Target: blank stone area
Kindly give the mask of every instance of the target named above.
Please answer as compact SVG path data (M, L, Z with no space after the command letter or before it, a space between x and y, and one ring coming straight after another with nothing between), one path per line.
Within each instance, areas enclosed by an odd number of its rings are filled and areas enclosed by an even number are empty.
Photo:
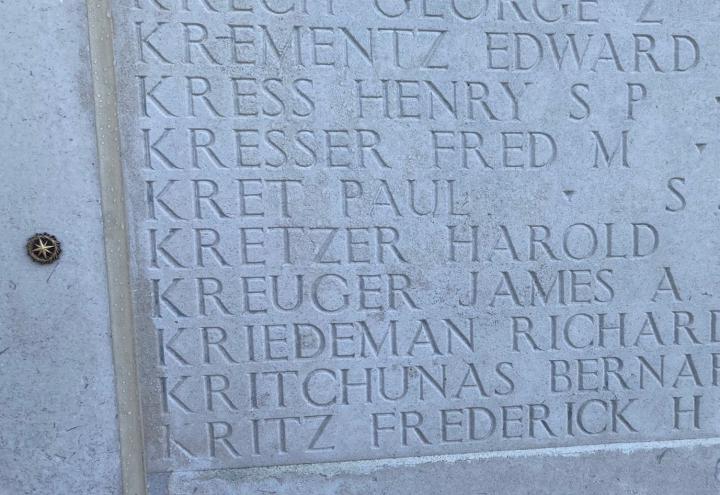
M88 28L85 2L78 0L37 0L0 2L0 118L0 214L2 235L0 239L0 481L1 494L114 495L122 493L117 415L105 265L91 71L89 65ZM32 262L25 249L29 237L44 231L54 235L62 242L63 254L57 262L46 266Z
M717 25L707 20L720 14L710 2L565 1L469 2L333 1L190 2L123 0L114 7L121 122L131 233L147 462L152 473L621 444L684 441L686 446L719 436L720 308L716 303L718 198L716 186L718 95Z

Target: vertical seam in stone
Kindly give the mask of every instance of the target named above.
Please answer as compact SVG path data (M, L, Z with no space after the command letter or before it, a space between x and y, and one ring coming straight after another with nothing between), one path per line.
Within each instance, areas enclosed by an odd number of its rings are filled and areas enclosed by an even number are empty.
M135 352L130 282L130 272L126 214L120 148L113 47L112 22L110 0L87 0L89 34L95 106L95 117L105 243L105 249L110 309L110 320L117 398L123 489L124 495L146 495L144 452Z

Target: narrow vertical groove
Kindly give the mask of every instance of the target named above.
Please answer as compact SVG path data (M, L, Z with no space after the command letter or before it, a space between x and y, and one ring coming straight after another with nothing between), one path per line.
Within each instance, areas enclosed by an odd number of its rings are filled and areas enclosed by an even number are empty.
M122 169L121 164L114 63L111 6L111 0L87 0L89 35L95 104L95 114L102 204L110 311L110 318L117 398L123 486L123 495L146 495L144 452L134 341L127 228Z

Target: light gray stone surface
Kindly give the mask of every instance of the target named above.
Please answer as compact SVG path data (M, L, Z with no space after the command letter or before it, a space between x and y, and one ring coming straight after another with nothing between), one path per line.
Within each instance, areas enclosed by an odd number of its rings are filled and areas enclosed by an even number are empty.
M0 158L2 235L0 239L0 459L0 492L4 495L34 494L51 495L100 495L121 493L120 467L113 368L109 329L107 287L95 141L94 115L85 2L78 0L1 0L0 5L0 125ZM63 242L64 254L57 264L44 266L32 263L25 252L25 242L33 233L46 231L55 235Z
M118 0L112 1L119 118L127 207L144 450L122 453L145 461L146 474L127 467L133 480L146 475L150 495L433 493L514 494L635 493L711 494L720 491L720 386L719 223L720 98L719 7L714 1L538 0ZM119 493L120 485L102 237L84 3L44 1L10 5L1 1L3 31L15 36L0 54L13 70L2 75L4 165L12 182L0 205L9 225L2 241L3 275L0 338L1 493ZM66 254L54 268L31 265L21 247L34 230L51 230L65 242ZM108 219L124 207L104 185ZM103 159L107 157L113 127L100 126ZM103 102L98 107L104 122L114 115Z
M375 462L344 463L336 465L312 465L276 469L193 472L181 472L170 475L155 475L151 478L158 493L178 495L258 494L293 495L317 494L322 495L396 495L469 493L473 495L610 495L651 495L662 493L677 495L694 494L713 495L719 493L718 460L719 448L660 448L642 452L598 452L579 455L561 455L542 453L478 461L455 461L421 458L402 464L386 466Z
M544 1L236 1L198 2L118 0L114 12L122 148L128 194L147 467L153 494L262 492L279 493L453 493L475 483L488 486L487 493L556 493L556 482L597 493L654 493L670 483L678 493L714 493L719 414L720 331L717 179L720 57L716 49L720 8L714 2ZM319 469L320 475L278 465L362 461ZM413 459L408 466L383 467L383 459ZM502 453L550 449L508 460ZM355 474L366 463L378 480Z

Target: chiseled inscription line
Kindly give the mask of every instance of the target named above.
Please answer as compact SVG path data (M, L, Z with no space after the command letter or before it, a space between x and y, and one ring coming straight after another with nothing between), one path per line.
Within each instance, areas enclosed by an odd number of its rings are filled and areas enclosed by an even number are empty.
M415 466L429 463L442 462L448 463L507 458L524 458L548 456L563 457L573 457L608 452L618 452L626 455L638 452L657 450L708 447L720 446L720 437L709 437L709 438L638 442L632 442L559 447L500 450L463 454L451 454L368 459L349 461L321 461L312 463L212 469L191 469L149 470L148 474L176 473L220 472L241 470L249 476L268 474L278 475L282 472L291 472L304 475L334 472L342 472L346 474L361 474L371 472L381 468L385 469L394 467Z

